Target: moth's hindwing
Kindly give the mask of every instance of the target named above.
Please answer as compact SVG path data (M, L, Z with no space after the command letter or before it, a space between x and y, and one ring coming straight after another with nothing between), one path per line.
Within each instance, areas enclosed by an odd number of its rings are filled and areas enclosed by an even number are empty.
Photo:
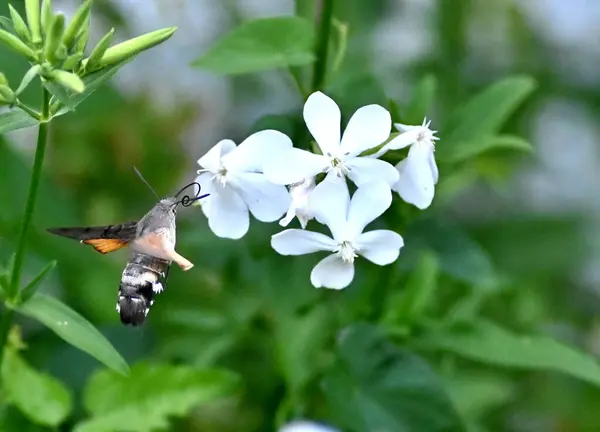
M133 252L131 259L127 264L123 272L118 294L118 298L116 309L123 324L137 326L144 322L149 311L154 302L154 296L164 290L171 262L145 254Z

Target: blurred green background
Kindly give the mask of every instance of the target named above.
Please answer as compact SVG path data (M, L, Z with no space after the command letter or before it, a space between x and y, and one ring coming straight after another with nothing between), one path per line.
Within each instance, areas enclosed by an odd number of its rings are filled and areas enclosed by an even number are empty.
M187 412L164 430L185 431L274 431L274 419L300 416L333 422L319 384L319 374L330 364L338 331L354 321L383 322L393 313L394 298L405 289L423 248L433 251L440 273L424 322L400 328L396 342L418 350L422 329L475 312L518 334L546 334L595 355L600 354L599 297L598 187L600 90L599 4L585 0L392 0L338 1L334 16L349 26L348 52L338 73L329 80L328 92L341 106L346 119L357 107L370 103L407 102L420 78L431 73L439 87L429 117L438 130L459 104L484 87L510 74L530 74L539 86L503 128L503 132L527 137L535 148L531 155L502 152L485 153L450 173L440 169L440 178L452 179L440 186L432 207L424 213L404 205L398 213L386 214L386 223L404 235L406 245L398 261L385 269L360 261L353 285L341 292L315 290L308 278L317 256L280 257L269 247L269 238L281 227L252 220L250 232L240 242L214 237L199 207L183 209L178 218L178 251L196 264L190 273L173 268L166 292L158 298L143 328L123 328L114 309L120 276L129 253L125 250L103 256L75 242L51 236L44 229L55 226L106 224L140 218L154 203L154 198L131 170L135 164L160 195L168 195L195 178L196 160L222 137L240 141L278 116L279 126L298 137L303 102L289 76L277 71L227 79L189 66L218 37L247 19L294 13L292 0L98 0L94 5L92 41L113 25L120 40L167 25L180 27L172 39L135 59L73 112L52 122L41 192L30 236L24 279L29 280L51 259L59 264L40 290L59 298L98 326L130 364L150 362L223 367L240 374L243 385L236 395ZM566 375L456 355L451 349L422 353L442 378L455 404L474 431L600 431L600 389ZM75 413L59 430L69 430L86 415L80 397L90 375L102 366L34 321L18 319L28 349L23 354L31 364L65 382L74 394ZM14 249L33 157L35 127L0 137L0 261L6 261ZM18 83L28 64L0 46L0 68L12 83ZM43 431L10 406L1 412L5 430ZM53 0L54 8L72 13L76 2ZM37 93L32 86L22 99L35 104ZM0 0L0 15L7 15L7 1ZM520 355L506 347L506 356Z

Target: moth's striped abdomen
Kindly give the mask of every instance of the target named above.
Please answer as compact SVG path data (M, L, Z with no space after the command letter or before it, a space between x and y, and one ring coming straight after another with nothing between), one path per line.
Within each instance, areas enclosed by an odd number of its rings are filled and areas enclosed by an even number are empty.
M121 322L126 325L139 325L143 323L154 301L154 295L161 292L164 289L163 282L166 278L171 262L133 251L131 259L127 264L123 272L118 295L118 300L116 308L120 315Z

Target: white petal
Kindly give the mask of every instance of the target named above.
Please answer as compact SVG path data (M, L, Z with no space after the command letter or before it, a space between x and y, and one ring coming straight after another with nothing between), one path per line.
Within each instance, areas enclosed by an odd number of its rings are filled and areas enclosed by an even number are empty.
M350 197L347 184L345 178L339 178L332 174L328 174L324 181L317 185L309 197L309 205L317 221L328 226L334 238L339 241L344 240L344 233L346 228L347 212L350 201Z
M398 181L399 175L394 166L385 161L377 159L365 157L356 157L346 161L346 166L350 168L350 170L347 175L357 186L359 186L376 181L382 181L388 184L390 187Z
M248 137L232 151L223 158L223 162L228 170L237 171L262 172L264 163L278 152L292 148L292 141L284 134L275 130L265 130L254 133Z
M324 234L298 229L288 229L272 236L271 241L271 245L273 249L282 255L301 255L321 251L331 251L336 248L337 243L332 239Z
M230 184L242 198L252 214L259 220L263 222L272 222L280 218L289 208L291 200L287 190L285 186L271 183L264 174L260 173L239 172L230 176Z
M338 432L337 430L324 425L308 421L297 420L289 423L280 428L277 432Z
M209 208L213 199L212 196L214 192L216 186L214 181L212 180L213 174L209 172L204 172L199 175L195 180L200 186L200 192L203 194L209 193L209 196L197 202L200 204L204 214L208 217L209 212ZM198 195L198 187L195 185L194 190L195 195Z
M315 92L309 96L304 106L303 114L306 125L309 130L322 151L324 155L336 153L339 147L340 141L341 114L338 106L331 98L320 92Z
M242 237L247 233L249 226L249 218L248 209L241 196L232 189L228 187L216 187L210 197L211 201L207 208L206 212L209 222L209 227L217 236L225 238L238 239Z
M323 172L330 164L329 158L321 155L317 155L307 151L295 148L291 148L283 151L278 152L267 160L264 166L264 173L270 181L276 184L285 185L300 182L305 178L314 176L319 173Z
M396 232L388 230L374 230L360 235L355 244L358 248L358 254L372 262L379 265L386 265L395 261L398 257L401 249L404 245L403 238Z
M296 210L294 206L292 204L288 210L284 218L282 218L279 222L280 226L285 227L293 220L296 215Z
M434 182L434 184L437 184L439 177L439 173L435 158L434 152L431 152L428 157L429 166L431 170Z
M391 190L387 184L383 182L374 182L358 188L354 194L350 203L348 214L348 225L349 233L354 237L358 236L364 230L365 226L377 218L382 214L390 207L392 200Z
M404 132L392 139L374 154L368 156L374 158L378 158L384 154L388 151L393 150L398 150L406 147L415 143L418 137L419 133L419 129L411 129L411 130Z
M212 172L217 172L220 167L220 159L225 155L231 152L236 147L235 143L231 140L226 139L221 141L214 146L203 156L197 161L199 165L203 168L208 170Z
M391 125L391 117L388 111L384 108L378 105L368 105L358 109L351 118L344 132L341 142L341 152L355 155L372 148L386 141L390 135Z
M311 273L311 283L317 288L326 287L324 288L338 289L342 289L346 287L352 282L354 275L354 267L353 263L345 262L336 254L327 257L320 261L313 269Z
M435 189L434 174L431 169L429 161L429 156L419 151L412 151L420 146L412 146L408 156L396 166L400 175L399 181L393 186L393 190L399 193L402 199L408 203L412 204L422 210L430 206L434 196Z

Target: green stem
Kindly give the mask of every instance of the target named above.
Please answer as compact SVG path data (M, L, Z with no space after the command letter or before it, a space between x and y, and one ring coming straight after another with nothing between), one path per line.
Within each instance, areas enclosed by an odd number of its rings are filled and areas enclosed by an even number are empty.
M41 177L42 168L45 152L48 132L49 104L50 95L47 90L43 87L42 100L42 112L40 120L33 170L31 175L25 211L19 235L19 238L13 267L11 273L11 282L7 289L7 302L13 303L16 299L18 295L22 269L24 260L27 235L34 211ZM12 308L5 307L4 313L0 319L0 365L1 363L11 324L14 313Z
M15 104L18 107L27 113L33 118L39 121L41 117L39 113L29 107L18 100L17 100Z
M314 64L312 86L312 91L319 91L324 84L326 75L328 58L329 40L330 31L331 31L334 0L322 0L322 6L320 16L320 28L319 26L317 45L315 51L316 60Z

